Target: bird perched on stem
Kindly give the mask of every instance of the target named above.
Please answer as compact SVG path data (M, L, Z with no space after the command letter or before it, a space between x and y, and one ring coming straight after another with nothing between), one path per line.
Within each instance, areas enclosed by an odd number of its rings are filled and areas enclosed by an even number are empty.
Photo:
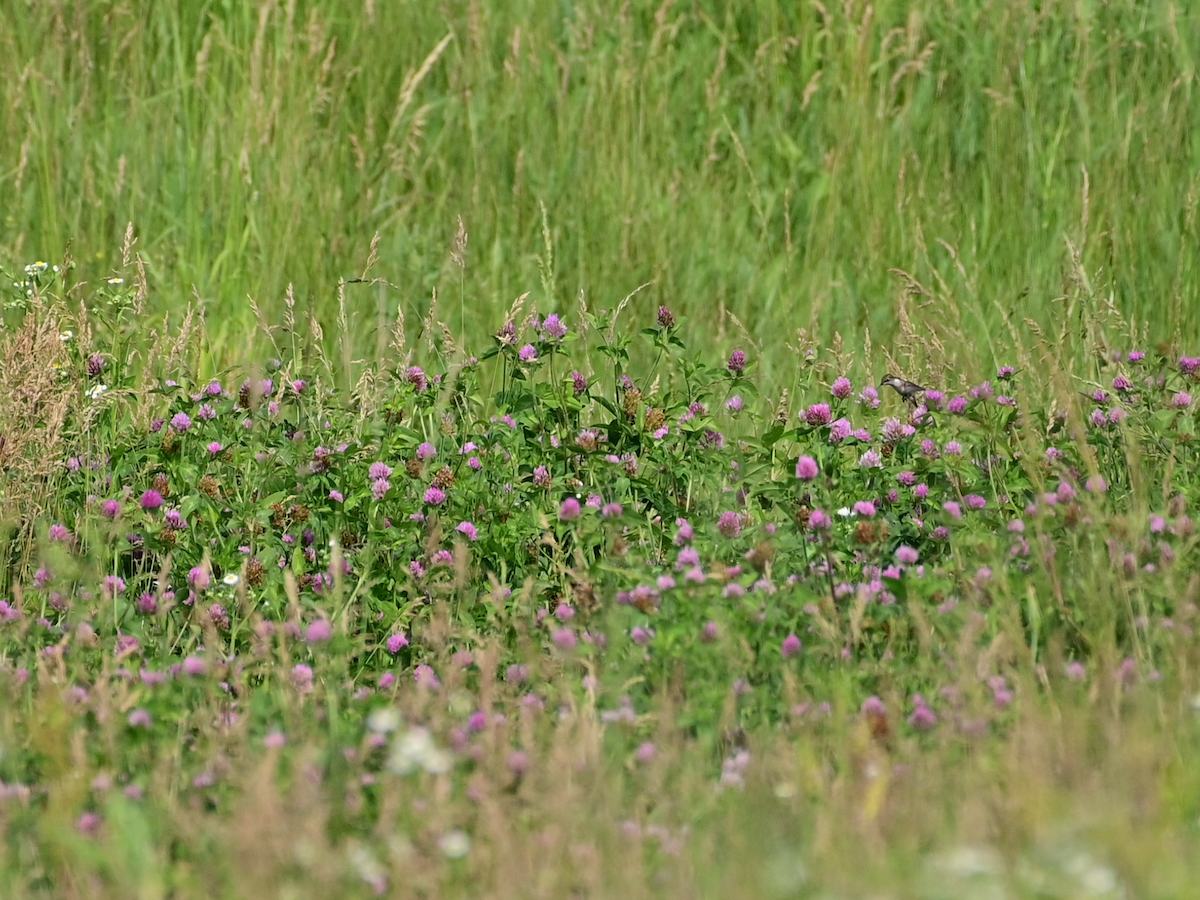
M880 387L888 386L897 391L907 404L917 405L917 395L926 392L926 388L915 383L889 373L881 382Z

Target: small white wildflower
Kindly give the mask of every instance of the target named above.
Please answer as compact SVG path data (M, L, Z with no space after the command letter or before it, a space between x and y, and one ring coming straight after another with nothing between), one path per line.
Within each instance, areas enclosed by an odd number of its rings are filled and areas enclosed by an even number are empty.
M26 266L24 270L26 275L31 277L35 277L46 271L50 267L47 263L40 260Z
M112 277L107 279L107 283L112 286L119 286L124 284L124 279L120 277Z
M108 386L101 384L96 384L89 388L86 393L87 397L94 400L99 398L102 395L109 390Z
M377 894L386 890L387 880L387 872L368 847L357 841L353 841L348 845L347 852L350 864L361 879L376 889Z
M72 330L67 330L60 333L59 338L61 342L66 343L70 341L74 338L74 334Z
M842 517L848 517L852 515L852 510L848 507L843 507L837 510L837 514Z
M429 731L420 727L412 729L397 737L393 744L388 762L389 769L397 774L406 775L422 769L432 774L442 774L450 770L452 763L452 758L450 754L436 746Z
M239 582L240 578L237 574L232 572L227 574L223 577L223 582L228 586L236 586Z
M450 771L452 767L453 759L451 755L448 751L439 748L435 748L424 758L424 767L426 771L431 774L444 774Z
M455 829L443 835L439 840L439 846L444 855L451 859L459 859L465 857L470 849L470 838L463 830Z
M374 709L368 716L366 725L369 731L379 734L386 734L397 730L402 723L402 718L399 710L391 706Z

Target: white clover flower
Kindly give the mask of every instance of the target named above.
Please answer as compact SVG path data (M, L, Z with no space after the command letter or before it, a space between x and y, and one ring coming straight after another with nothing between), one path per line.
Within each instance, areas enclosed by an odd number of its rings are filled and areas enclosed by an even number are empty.
M89 388L86 393L89 399L95 400L109 390L108 386L101 384L96 384Z
M374 709L368 716L366 724L369 731L378 734L386 734L397 730L402 723L402 718L399 710L391 706Z
M459 859L464 857L469 853L471 842L469 836L463 831L459 829L454 829L443 835L439 840L439 848L446 857L452 859Z
M392 746L387 767L396 774L407 775L422 769L432 774L443 774L451 769L452 757L448 752L437 747L429 731L418 726L398 736Z

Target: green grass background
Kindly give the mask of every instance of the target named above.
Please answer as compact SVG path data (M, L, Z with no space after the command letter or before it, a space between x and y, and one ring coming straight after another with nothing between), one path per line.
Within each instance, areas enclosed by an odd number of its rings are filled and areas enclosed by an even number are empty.
M645 281L631 311L646 323L659 302L689 316L691 328L719 342L746 342L724 311L732 312L761 346L767 379L786 364L785 342L804 326L826 343L839 331L851 347L890 347L906 332L944 343L943 364L984 375L1016 336L1069 326L1072 312L1113 305L1150 341L1186 347L1197 339L1197 101L1194 81L1200 22L1189 4L1045 0L754 2L461 2L11 2L5 2L0 47L0 259L13 266L61 256L69 241L82 278L95 281L120 265L122 235L132 221L149 271L152 311L177 310L199 295L220 362L242 361L257 352L248 297L278 322L287 285L328 328L337 322L337 283L361 274L373 234L380 234L378 275L392 284L345 288L355 352L369 358L401 309L412 332L438 292L438 316L476 348L515 297L529 290L541 309L610 308ZM460 216L468 236L463 268L451 258Z

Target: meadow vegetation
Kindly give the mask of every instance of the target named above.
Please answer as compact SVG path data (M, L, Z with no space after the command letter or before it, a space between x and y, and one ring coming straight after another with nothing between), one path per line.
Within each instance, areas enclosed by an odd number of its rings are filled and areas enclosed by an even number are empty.
M1194 13L1171 5L978 3L680 4L18 4L0 36L0 98L11 115L0 139L0 290L0 883L6 896L1176 898L1200 877L1200 594L1195 527L1200 332L1195 315ZM888 370L926 386L911 399L878 384Z

